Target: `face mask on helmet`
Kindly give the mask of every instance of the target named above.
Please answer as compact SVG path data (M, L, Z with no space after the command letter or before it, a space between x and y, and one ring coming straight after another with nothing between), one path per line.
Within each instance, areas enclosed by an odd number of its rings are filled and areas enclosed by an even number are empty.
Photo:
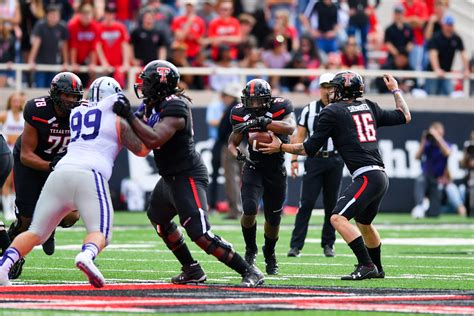
M248 97L244 97L244 95L241 99L244 106L246 108L254 112L266 112L266 111L270 106L271 100L271 96L264 96Z
M62 93L60 92L57 98L57 101L55 102L63 113L70 113L71 110L81 104L80 101L82 98L82 94L70 93Z

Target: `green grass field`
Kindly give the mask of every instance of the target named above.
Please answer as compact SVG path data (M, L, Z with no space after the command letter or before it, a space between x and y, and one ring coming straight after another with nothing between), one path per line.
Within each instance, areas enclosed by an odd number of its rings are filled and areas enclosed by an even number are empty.
M336 243L336 258L327 258L323 256L320 241L322 217L317 214L312 217L305 247L300 258L288 258L286 254L289 248L289 241L295 216L287 215L283 217L280 238L277 247L277 257L280 267L280 275L266 277L266 285L316 286L385 288L430 289L451 289L474 290L474 218L465 219L452 215L445 215L437 219L413 220L407 215L380 214L375 221L382 238L382 260L387 277L383 279L374 279L357 282L341 281L340 276L351 272L356 260L349 248L338 235ZM179 272L180 266L172 254L167 249L148 223L145 213L135 213L117 212L115 216L113 239L112 244L95 260L108 282L169 282L171 276ZM86 283L83 274L74 267L74 258L80 247L85 231L81 224L69 229L58 229L56 236L57 252L51 257L46 256L39 247L28 255L22 276L15 284L74 283ZM202 251L187 239L188 243L196 259L200 261L208 276L207 283L232 284L237 285L240 281L240 276L213 258ZM238 220L224 220L221 214L210 215L213 232L230 241L238 252L243 253L244 245ZM259 223L257 235L259 247L263 244L263 217L258 217ZM264 271L263 257L260 251L256 264Z
M387 276L386 280L372 280L364 282L346 282L339 280L340 276L352 271L355 259L350 250L338 236L336 247L336 258L327 258L323 256L319 241L322 216L312 216L306 245L300 258L286 258L294 216L284 216L277 252L281 272L279 276L266 278L266 284L295 285L352 286L414 288L474 289L474 219L468 220L453 216L445 216L438 219L413 220L407 215L379 215L376 220L383 241L388 239L391 241L383 244L382 253L383 263ZM179 264L148 223L145 213L132 213L116 212L112 245L99 256L97 263L107 279L115 282L148 281L168 282L170 277L179 271ZM21 280L28 283L52 283L78 281L83 281L83 275L74 268L73 261L85 234L83 228L76 227L72 229L60 229L56 236L57 250L54 256L48 257L39 249L35 249L27 258L27 262ZM209 278L209 282L238 284L240 277L212 257L207 255L187 239L188 243L196 259L200 261ZM217 214L210 217L214 232L232 243L237 251L243 253L244 245L238 221L224 221L221 215ZM263 245L263 227L259 225L258 244ZM264 270L263 256L259 253L257 266ZM259 218L259 223L263 223L263 218Z

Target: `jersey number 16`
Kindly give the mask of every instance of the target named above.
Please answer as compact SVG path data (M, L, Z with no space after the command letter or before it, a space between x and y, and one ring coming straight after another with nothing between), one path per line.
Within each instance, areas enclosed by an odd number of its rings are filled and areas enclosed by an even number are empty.
M362 114L356 114L352 115L352 117L356 126L358 136L360 143L369 142L376 142L376 132L375 127L373 123L374 121L371 113L364 113Z

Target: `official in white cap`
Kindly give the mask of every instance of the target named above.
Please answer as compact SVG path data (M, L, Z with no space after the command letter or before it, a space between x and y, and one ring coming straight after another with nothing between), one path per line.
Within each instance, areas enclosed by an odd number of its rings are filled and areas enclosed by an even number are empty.
M309 222L313 208L321 190L323 190L323 200L325 213L322 234L321 245L324 250L325 257L334 257L335 230L330 222L331 213L336 204L339 193L344 163L334 147L333 143L330 137L319 152L313 157L307 157L304 163L304 171L300 202L300 207L295 219L295 226L292 234L288 256L291 257L298 257L304 245L304 242L307 234ZM298 120L297 134L292 137L291 143L298 143L302 142L313 134L318 123L319 114L322 109L329 104L329 96L331 89L330 81L334 78L334 74L330 73L324 73L319 77L320 95L320 100L311 102L304 107ZM292 177L297 177L299 170L299 164L296 155L292 155L291 163Z

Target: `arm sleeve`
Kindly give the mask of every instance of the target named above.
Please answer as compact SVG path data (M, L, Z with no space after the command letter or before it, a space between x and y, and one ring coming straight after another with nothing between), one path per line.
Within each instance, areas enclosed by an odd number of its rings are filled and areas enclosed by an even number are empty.
M316 129L312 135L307 141L303 143L304 148L308 156L313 157L332 134L336 122L333 112L323 109L320 114L319 120Z
M391 110L387 111L380 108L377 103L371 102L367 100L367 102L372 109L374 114L377 125L377 127L388 126L398 125L405 124L406 120L405 116L402 111L398 110L399 109Z

